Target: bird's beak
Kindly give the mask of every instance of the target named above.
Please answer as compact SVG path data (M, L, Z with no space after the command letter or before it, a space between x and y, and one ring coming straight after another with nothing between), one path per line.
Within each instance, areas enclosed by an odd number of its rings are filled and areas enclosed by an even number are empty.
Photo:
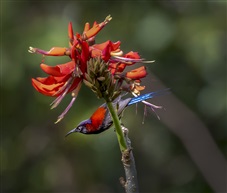
M77 130L75 129L74 129L70 131L64 136L66 137L72 133L73 133Z

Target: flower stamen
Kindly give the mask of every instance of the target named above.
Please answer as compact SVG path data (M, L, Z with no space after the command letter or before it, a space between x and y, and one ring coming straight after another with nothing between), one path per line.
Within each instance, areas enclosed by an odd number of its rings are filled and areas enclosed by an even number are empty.
M36 48L34 48L30 46L28 52L31 53L36 53Z
M56 124L62 120L64 117L66 113L67 115L67 113L70 109L75 101L77 97L73 97L69 104L64 111L63 111L61 115L59 115L57 121L54 123Z
M82 81L78 84L77 88L72 91L72 98L69 104L66 108L61 114L60 116L59 114L57 121L56 120L55 124L61 121L70 109L75 101L78 95L79 91L80 90Z
M72 82L73 78L70 78L70 80L66 82L64 86L55 93L58 94L64 90L64 92L53 101L50 105L51 105L51 109L53 109L57 107L60 103L64 97L67 93L73 82L73 80Z
M113 51L109 54L112 56L122 56L123 55L123 51L121 50L116 50L118 51Z
M105 18L104 22L104 26L105 25L112 20L112 19L111 15L109 15Z
M137 62L146 63L153 63L156 61L154 60L150 61L146 61L146 60L142 58L138 59L129 58L118 56L114 56L114 60L120 62L124 62L124 63L128 62L139 63Z

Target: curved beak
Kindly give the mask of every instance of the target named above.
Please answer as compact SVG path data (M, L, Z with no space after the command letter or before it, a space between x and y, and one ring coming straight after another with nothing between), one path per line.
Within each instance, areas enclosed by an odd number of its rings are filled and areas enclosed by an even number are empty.
M76 131L75 127L74 129L68 132L65 136L66 137L71 134L75 132Z

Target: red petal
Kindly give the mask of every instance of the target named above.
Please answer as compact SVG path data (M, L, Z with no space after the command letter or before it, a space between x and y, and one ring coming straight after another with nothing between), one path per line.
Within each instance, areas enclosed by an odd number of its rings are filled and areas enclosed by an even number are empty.
M74 39L74 34L72 24L72 22L70 22L68 26L68 35L71 41L72 40Z
M42 83L48 85L54 84L58 83L65 82L69 79L70 75L66 75L68 76L56 77L50 76L46 77L42 78L44 77L38 77L35 79Z
M107 17L104 21L99 24L98 25L95 21L92 28L85 32L83 34L84 38L82 39L85 40L89 39L94 36L112 19L109 15L109 17Z
M33 53L37 53L42 54L48 56L58 56L69 55L69 51L70 52L67 48L58 47L54 47L52 48L48 51L42 50L38 48L36 48L30 47L29 50L29 52Z
M115 74L117 65L119 63L110 63L108 67L109 71L110 69L111 74Z
M81 46L82 51L81 54L81 58L82 66L80 66L82 72L86 72L85 71L87 67L87 62L89 59L90 55L89 50L89 46L87 42L86 41L82 41Z
M94 21L93 26L93 28L96 24L97 26L97 21Z
M66 55L67 48L59 47L54 47L49 50L51 51L48 51L46 55L51 56L61 56Z
M117 50L120 46L121 42L119 41L118 41L114 43L109 40L105 42L100 44L96 44L90 47L92 51L93 49L102 50L100 51L104 50L107 46L110 46L111 50L112 51L113 51Z
M134 59L140 59L140 54L139 56L138 52L135 52L131 51L129 52L122 57L124 57Z
M56 66L52 67L53 66L49 66L45 64L41 64L40 66L42 70L46 73L50 75L59 77L60 76L64 76L73 72L75 68L75 63L74 61L70 61L70 62L64 64L60 64Z
M92 51L93 49L102 51L102 50L106 48L106 46L108 46L110 42L110 40L109 40L105 42L100 44L95 44L92 46L91 47Z
M109 58L110 60L111 54L110 56L111 51L111 47L109 43L102 51L102 56L101 54L102 59L106 62L108 62Z
M92 46L90 46L91 56L91 57L95 58L93 57L99 57L101 56L103 60L107 61L109 60L111 55L110 54L111 52L119 49L121 43L122 42L118 41L114 43L109 40L105 42L100 44L96 44Z
M43 84L37 80L36 79L32 79L32 84L35 89L39 92L45 95L50 96L54 96L57 91L64 85L64 82L56 84L53 84L49 85Z
M87 32L90 28L90 24L88 22L86 23L85 24L83 33Z
M126 77L131 78L129 79L134 79L135 80L143 78L147 75L146 69L143 65L142 67L140 67L131 71L126 73Z
M126 66L126 64L125 63L121 63L115 62L117 63L111 63L109 64L109 68L112 74L116 73L117 72L123 72Z
M120 47L121 42L119 41L115 42L114 43L112 42L111 41L112 51L119 49L117 48L121 48Z
M95 50L91 50L91 57L93 58L100 57L102 55L102 51L97 49L93 49Z
M126 64L124 63L120 63L117 67L117 71L119 72L123 72L126 66Z

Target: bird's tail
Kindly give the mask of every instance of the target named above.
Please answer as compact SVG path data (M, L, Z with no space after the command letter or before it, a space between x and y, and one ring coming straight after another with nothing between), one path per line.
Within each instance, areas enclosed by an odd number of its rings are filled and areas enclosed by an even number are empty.
M170 90L168 87L167 89L165 89L149 93L141 95L137 97L132 98L127 105L128 105L128 106L139 102L144 101L151 98L165 94L169 93L169 89Z

